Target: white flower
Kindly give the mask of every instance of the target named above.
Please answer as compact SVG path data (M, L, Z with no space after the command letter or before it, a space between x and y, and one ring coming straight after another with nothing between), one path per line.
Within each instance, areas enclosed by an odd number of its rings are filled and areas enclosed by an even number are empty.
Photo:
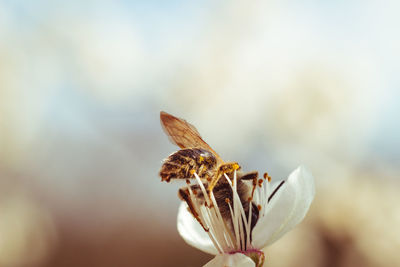
M258 209L258 218L255 225L251 226L253 204L248 206L248 217L237 192L237 177L235 172L232 182L225 174L225 178L233 190L232 203L228 203L232 220L229 222L222 216L212 191L209 197L199 177L195 174L197 182L203 192L206 204L198 200L193 192L189 189L190 197L202 222L203 226L198 222L188 210L185 201L181 204L178 215L177 225L179 233L187 243L207 253L216 255L216 257L204 266L209 267L216 266L262 266L264 262L263 248L273 243L303 220L310 206L315 194L314 180L311 173L304 167L300 166L289 175L288 179L272 186L269 179L259 180L252 197L252 201Z

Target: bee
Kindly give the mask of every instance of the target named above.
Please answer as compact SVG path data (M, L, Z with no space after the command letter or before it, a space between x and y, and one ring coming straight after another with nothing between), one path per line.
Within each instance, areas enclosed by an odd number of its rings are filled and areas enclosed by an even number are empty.
M195 172L207 187L207 193L213 192L218 206L222 215L226 220L230 220L230 215L228 203L232 202L233 195L232 190L225 178L220 179L226 174L231 180L235 171L237 171L237 191L247 217L250 204L255 212L252 213L252 224L255 224L258 218L258 210L254 203L251 202L252 192L251 187L242 180L251 180L253 185L253 192L257 184L258 172L254 171L245 174L240 171L241 167L237 162L226 162L204 141L195 127L186 121L165 112L161 111L160 116L161 124L170 141L180 147L181 149L171 154L164 162L159 173L162 180L168 182L172 179L194 179ZM179 190L178 195L181 199L187 203L189 210L205 229L200 219L189 196L189 191L188 187L184 187ZM204 197L198 185L192 185L191 188L195 193L197 198L204 201Z

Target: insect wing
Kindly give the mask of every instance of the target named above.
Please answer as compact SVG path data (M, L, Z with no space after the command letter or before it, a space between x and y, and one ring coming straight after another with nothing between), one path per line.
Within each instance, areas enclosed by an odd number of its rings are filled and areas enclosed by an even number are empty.
M192 148L196 147L205 149L213 153L217 157L218 161L223 162L223 161L219 156L201 137L199 133L195 127L191 124L184 120L162 111L160 113L160 118L161 124L165 132L168 136L171 142L177 145L181 148Z

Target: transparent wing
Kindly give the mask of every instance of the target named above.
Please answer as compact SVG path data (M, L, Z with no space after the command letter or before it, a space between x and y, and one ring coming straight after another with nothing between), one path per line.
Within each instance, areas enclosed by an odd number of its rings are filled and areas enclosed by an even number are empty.
M219 156L201 137L199 133L195 127L191 124L184 120L176 117L161 110L160 114L160 118L161 124L165 132L168 136L171 142L177 145L181 148L192 148L196 147L205 149L213 153L220 162L224 162Z

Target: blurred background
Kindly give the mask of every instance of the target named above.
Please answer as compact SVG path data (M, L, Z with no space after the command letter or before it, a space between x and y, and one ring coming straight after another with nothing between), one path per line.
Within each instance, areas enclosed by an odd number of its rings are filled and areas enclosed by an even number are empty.
M247 1L42 1L2 0L0 4L0 266L10 267L163 266L203 266L211 257L185 244L176 230L176 215L180 202L177 196L178 183L161 183L158 174L162 159L178 148L169 142L159 125L159 111L165 110L194 124L208 143L225 159L239 161L244 170L268 171L274 180L283 179L301 163L312 169L317 185L317 194L308 216L302 224L266 250L267 266L285 267L400 266L400 194L400 124L399 25L399 1L295 1L291 0Z

